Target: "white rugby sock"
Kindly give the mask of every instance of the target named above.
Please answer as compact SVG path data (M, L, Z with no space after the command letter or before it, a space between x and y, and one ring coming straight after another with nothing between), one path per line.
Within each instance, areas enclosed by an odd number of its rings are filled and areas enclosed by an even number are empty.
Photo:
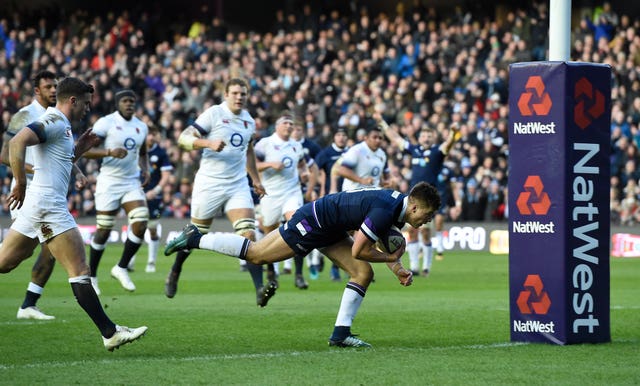
M441 231L437 231L436 234L436 238L437 242L436 243L437 253L441 254L444 252L443 239L443 232Z
M210 250L234 257L240 257L243 247L248 239L244 237L230 233L214 232L216 233L209 233L202 236L199 243L199 248Z
M407 251L409 255L410 265L410 270L413 271L418 271L419 269L419 262L420 244L417 240L412 242L408 242L406 247L406 251Z
M431 244L424 244L422 245L423 257L423 263L422 268L423 270L427 269L429 270L431 269L433 254L433 248Z
M349 282L344 290L335 325L338 326L351 326L365 295L366 289L355 283Z
M150 240L148 244L148 263L154 263L156 262L159 246L160 241L159 239L157 240Z

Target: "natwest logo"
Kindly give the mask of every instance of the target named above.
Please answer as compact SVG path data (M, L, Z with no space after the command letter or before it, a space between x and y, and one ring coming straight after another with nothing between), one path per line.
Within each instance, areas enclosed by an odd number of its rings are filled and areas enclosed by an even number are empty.
M545 89L545 85L540 76L530 76L527 81L524 92L520 95L517 105L520 112L523 116L530 116L534 115L539 116L544 116L548 115L552 106L552 101L550 95Z
M529 175L524 184L524 191L519 194L516 204L521 215L547 215L551 202L547 193L542 190L545 188L539 175Z
M546 291L544 291L544 286L539 274L529 274L523 284L524 290L520 292L517 301L517 306L522 314L531 314L546 315L551 305L551 301Z
M584 77L576 82L574 93L574 97L576 100L576 104L574 108L574 122L582 129L584 129L591 124L591 121L601 116L605 111L605 97L602 92L594 88L587 78Z

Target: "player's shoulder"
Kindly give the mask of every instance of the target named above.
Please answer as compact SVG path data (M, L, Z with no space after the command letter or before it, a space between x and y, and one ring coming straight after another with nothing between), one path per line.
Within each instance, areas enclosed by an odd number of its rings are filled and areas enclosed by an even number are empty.
M136 116L133 116L132 118L132 122L136 124L135 125L140 127L147 131L148 131L148 125L142 120Z
M252 123L256 123L254 119L248 111L244 109L242 109L239 115L240 115L240 117L243 121L247 121Z
M112 113L105 115L97 119L94 125L103 125L108 124L114 121L116 116L117 112L112 112Z
M30 123L30 119L31 117L28 111L22 109L14 114L11 119L8 125L6 132L7 134L14 135L24 127Z

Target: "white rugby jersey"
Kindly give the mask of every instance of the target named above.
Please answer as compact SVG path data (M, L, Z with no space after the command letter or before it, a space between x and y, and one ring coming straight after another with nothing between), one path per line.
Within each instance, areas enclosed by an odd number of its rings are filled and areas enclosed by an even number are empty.
M49 107L46 112L28 126L38 135L41 141L39 145L29 146L33 149L34 165L34 175L33 180L29 187L29 192L34 192L46 197L48 201L52 202L61 200L65 202L69 184L74 154L74 139L71 124L65 115L55 107Z
M387 158L385 152L380 148L373 152L364 141L355 145L342 155L342 165L352 169L360 178L372 177L374 180L372 185L364 185L346 178L344 178L342 189L344 191L374 186L379 188L382 173L386 171L387 163Z
M262 139L255 145L256 158L261 161L266 162L282 162L285 167L281 170L277 170L270 168L263 170L261 180L264 187L269 195L281 195L293 192L301 192L301 188L299 179L298 164L304 157L304 152L302 146L298 141L290 140L284 141L275 133L270 136Z
M255 132L255 121L247 111L243 109L237 116L228 107L226 101L220 104L212 106L200 114L192 126L198 130L202 137L209 140L222 139L225 144L224 149L218 153L206 148L203 152L198 173L207 177L221 179L225 183L234 183L247 178L246 163L246 157L247 149Z
M129 121L125 120L119 112L116 111L97 120L93 127L93 132L100 137L104 139L104 149L124 148L127 150L127 154L124 158L120 159L112 157L104 157L102 161L98 178L102 179L110 177L126 179L136 179L140 177L139 156L140 147L145 145L148 128L146 124L134 116Z
M20 130L38 118L46 112L46 108L41 105L35 98L32 103L20 109L11 119L7 132L11 137L15 136ZM25 163L33 165L34 161L32 147L27 147L25 154ZM27 180L27 188L33 178L33 174L27 172L26 176Z

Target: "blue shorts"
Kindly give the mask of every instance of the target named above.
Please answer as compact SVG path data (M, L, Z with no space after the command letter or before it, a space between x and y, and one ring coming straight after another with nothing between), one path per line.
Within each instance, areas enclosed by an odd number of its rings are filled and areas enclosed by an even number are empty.
M162 199L155 199L147 201L147 205L149 210L149 217L151 220L160 218L162 214L164 205Z
M306 255L313 250L332 245L350 236L346 231L337 231L334 229L321 228L316 219L313 212L313 203L308 203L297 210L289 221L279 227L280 234L284 240L297 255Z

